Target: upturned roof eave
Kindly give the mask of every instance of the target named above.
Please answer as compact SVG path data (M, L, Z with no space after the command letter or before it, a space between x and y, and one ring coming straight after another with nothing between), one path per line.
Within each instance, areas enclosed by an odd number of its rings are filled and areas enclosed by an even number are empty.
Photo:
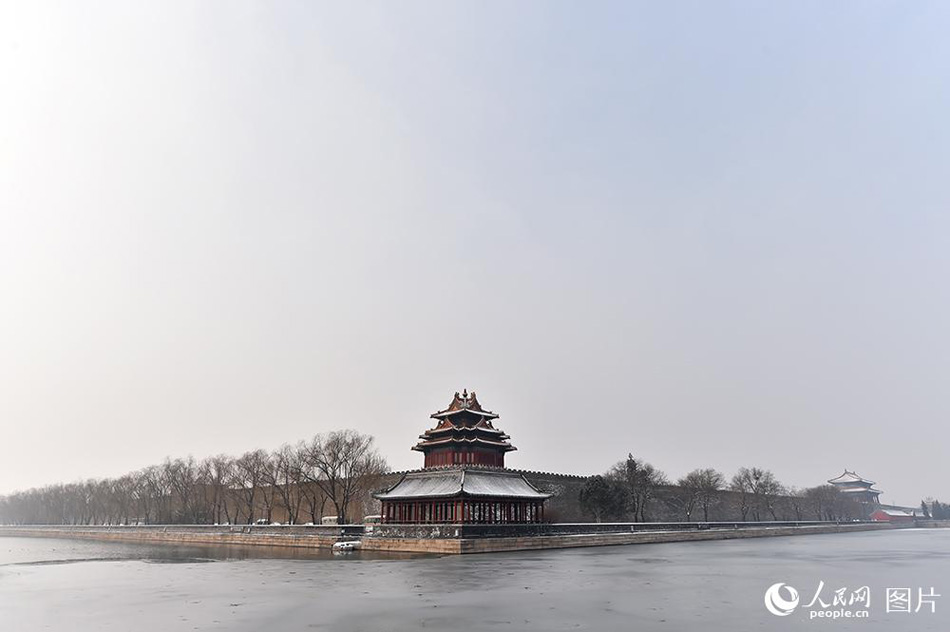
M471 439L455 438L444 439L433 441L422 441L413 446L411 450L421 451L425 448L448 446L453 444L464 445L480 444L500 449L508 452L518 450L515 446L505 443L487 441L476 437Z
M500 416L490 411L482 411L465 408L454 410L446 410L437 412L430 415L430 418L442 420L447 417L464 413L468 413L477 416L493 419L497 418Z

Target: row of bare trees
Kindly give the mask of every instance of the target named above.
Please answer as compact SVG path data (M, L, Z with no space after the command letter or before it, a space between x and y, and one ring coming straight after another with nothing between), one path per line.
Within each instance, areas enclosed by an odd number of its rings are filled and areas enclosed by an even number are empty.
M741 467L730 479L713 468L696 469L672 483L663 472L631 454L601 475L591 477L580 491L580 506L596 521L614 520L649 521L659 517L690 521L698 518L709 522L711 513L716 508L719 516L728 515L731 520L751 521L800 520L843 520L865 517L856 502L844 497L833 485L822 485L802 490L787 487L779 482L771 471L757 467Z
M274 451L254 450L237 457L218 455L198 461L192 457L172 459L117 478L52 485L0 497L0 524L249 524L261 520L270 522L277 517L291 524L307 522L319 523L326 509L332 508L341 523L345 522L350 511L378 485L380 477L389 470L386 462L376 449L372 437L348 429L317 435L311 440L283 446Z

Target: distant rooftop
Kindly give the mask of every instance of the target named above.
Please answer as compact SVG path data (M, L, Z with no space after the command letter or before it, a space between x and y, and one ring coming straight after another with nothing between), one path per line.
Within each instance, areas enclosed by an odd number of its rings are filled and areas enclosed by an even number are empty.
M829 484L836 485L843 485L859 483L869 486L876 484L875 482L864 479L852 471L846 469L843 474L835 478L827 480Z
M915 517L916 515L914 511L912 510L893 508L882 508L877 511L891 517Z

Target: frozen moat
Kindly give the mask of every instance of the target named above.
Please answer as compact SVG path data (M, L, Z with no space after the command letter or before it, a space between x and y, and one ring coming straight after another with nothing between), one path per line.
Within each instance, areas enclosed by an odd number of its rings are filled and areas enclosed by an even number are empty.
M558 550L443 557L351 555L344 557L295 550L229 549L159 546L104 542L0 537L0 628L6 632L61 629L157 632L203 630L364 630L370 632L406 630L704 630L950 630L950 529L914 529L894 531ZM786 617L773 615L764 607L765 590L779 581L796 588L800 602ZM913 612L886 612L888 588L910 589ZM860 587L867 587L871 602L846 603ZM833 617L834 612L866 610L866 615ZM919 590L945 596L919 599Z

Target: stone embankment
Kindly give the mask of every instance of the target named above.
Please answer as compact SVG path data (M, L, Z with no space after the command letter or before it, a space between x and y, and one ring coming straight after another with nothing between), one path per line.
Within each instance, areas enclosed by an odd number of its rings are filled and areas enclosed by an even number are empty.
M857 532L915 526L868 522L845 523L811 522L738 523L623 523L601 524L491 525L441 525L247 526L174 525L134 526L0 526L0 536L72 538L186 545L260 546L310 548L328 548L340 540L361 540L361 549L374 551L458 554L654 543ZM950 524L922 524L918 526L950 526Z
M342 539L356 539L363 535L363 525L331 526L303 526L237 525L233 526L203 525L98 526L10 526L0 527L0 536L16 536L108 540L129 542L234 546L269 546L311 548L329 548Z

